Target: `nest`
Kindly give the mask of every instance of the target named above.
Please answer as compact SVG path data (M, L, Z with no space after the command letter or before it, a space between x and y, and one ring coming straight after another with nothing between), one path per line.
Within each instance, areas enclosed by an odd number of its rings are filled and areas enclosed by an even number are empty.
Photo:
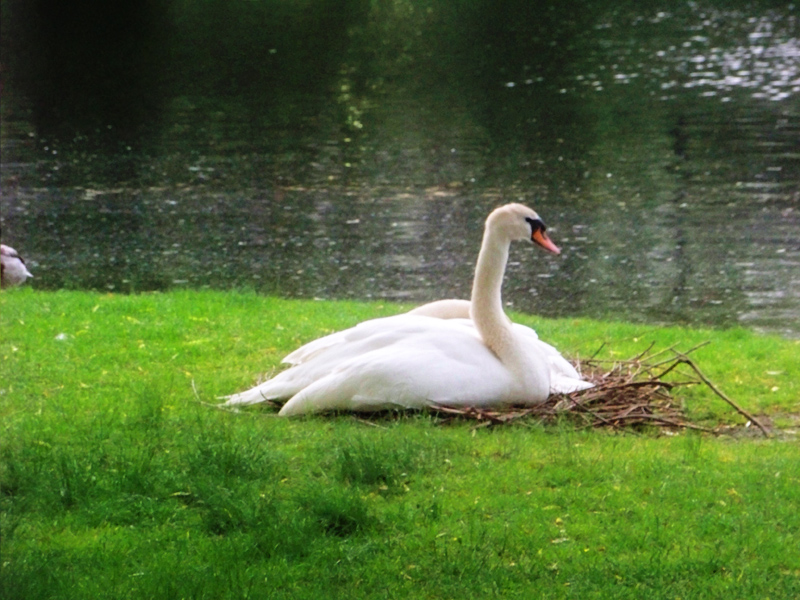
M751 423L760 429L764 436L768 436L768 431L759 421L733 401L705 376L688 355L709 342L705 342L685 352L676 351L674 346L658 352L652 352L653 344L642 353L627 360L615 361L595 359L602 347L589 359L572 361L585 380L595 385L591 388L567 394L552 395L545 403L532 407L511 407L504 409L437 407L436 411L444 416L445 422L455 418L478 420L478 427L501 425L527 418L533 418L543 422L549 422L566 417L585 428L607 428L614 429L653 426L671 429L692 429L714 433L718 430L702 426L689 420L682 405L671 393L676 387L692 385L705 385Z

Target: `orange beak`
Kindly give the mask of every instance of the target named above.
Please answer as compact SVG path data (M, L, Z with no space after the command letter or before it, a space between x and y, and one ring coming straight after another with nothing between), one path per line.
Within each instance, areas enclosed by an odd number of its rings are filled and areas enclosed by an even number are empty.
M557 255L561 253L561 251L550 239L542 229L537 229L531 236L532 241L539 245L549 252Z

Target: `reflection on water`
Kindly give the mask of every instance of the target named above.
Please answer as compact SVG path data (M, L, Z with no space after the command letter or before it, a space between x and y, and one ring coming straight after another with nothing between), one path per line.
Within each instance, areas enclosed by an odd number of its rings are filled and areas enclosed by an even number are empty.
M721 102L730 102L737 91L744 90L753 98L782 101L800 93L800 45L797 16L791 12L769 11L751 16L731 8L721 9L704 6L698 3L689 3L687 12L676 14L672 12L659 12L651 16L633 15L613 16L596 26L612 35L621 27L627 26L635 30L639 44L628 52L621 52L612 68L613 82L619 84L641 76L648 76L663 92L662 99L676 99L681 90L694 89L701 97L718 97ZM604 83L594 78L579 76L578 81L600 88ZM671 37L662 35L664 28L673 26L678 22ZM614 38L600 40L605 45L614 46Z
M515 11L492 13L494 22L454 14L447 3L431 2L430 10L386 15L388 5L376 6L349 29L350 48L330 44L339 63L324 87L300 93L290 86L276 91L280 98L259 109L252 93L221 97L208 92L172 93L165 96L157 128L140 137L117 136L111 148L93 142L101 134L38 129L22 98L4 105L2 219L4 239L30 256L37 286L129 291L190 287L248 287L285 296L386 299L415 302L445 297L468 297L485 215L506 200L528 202L541 213L564 254L554 258L521 245L513 248L504 291L506 302L515 309L549 315L591 315L661 323L682 322L746 326L800 337L800 44L795 9L723 8L692 2L677 9L640 13L614 8L517 27ZM267 59L278 61L284 48L277 42L265 49Z

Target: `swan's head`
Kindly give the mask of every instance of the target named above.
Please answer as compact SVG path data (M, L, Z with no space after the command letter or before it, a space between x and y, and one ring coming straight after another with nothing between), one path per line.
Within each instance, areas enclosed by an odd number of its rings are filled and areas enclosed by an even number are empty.
M550 239L546 233L546 225L535 211L521 204L513 203L495 209L489 216L486 223L486 228L505 236L509 241L529 239L549 252L555 254L560 254L560 250Z

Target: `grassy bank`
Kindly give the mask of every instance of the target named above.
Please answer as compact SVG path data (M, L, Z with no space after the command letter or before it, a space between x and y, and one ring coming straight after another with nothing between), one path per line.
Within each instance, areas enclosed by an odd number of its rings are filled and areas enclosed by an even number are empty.
M800 594L800 559L788 549L798 547L798 443L790 438L769 440L579 432L566 425L543 428L534 423L474 432L470 422L441 427L430 416L414 414L366 423L349 416L282 420L261 409L235 414L211 409L197 402L192 383L204 401L248 386L296 345L367 318L399 312L395 305L282 301L243 293L182 293L124 296L20 290L0 295L0 373L2 554L1 571L3 598L486 598L718 598L788 598ZM567 354L591 355L603 341L607 356L628 357L655 341L660 348L679 342L684 349L711 339L695 356L702 369L745 408L787 423L798 410L797 342L740 331L704 331L576 320L547 320L519 317ZM741 418L702 387L680 392L694 418L741 423Z

